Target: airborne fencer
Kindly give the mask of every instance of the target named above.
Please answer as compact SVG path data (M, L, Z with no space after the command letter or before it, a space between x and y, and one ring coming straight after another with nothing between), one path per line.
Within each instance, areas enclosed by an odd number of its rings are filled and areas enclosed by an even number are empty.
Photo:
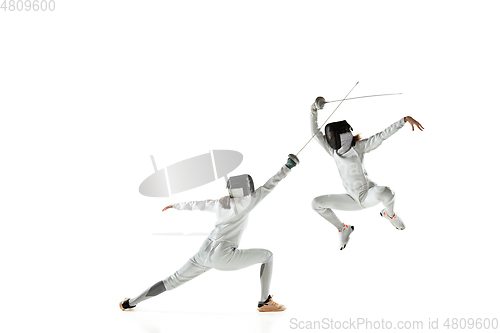
M256 264L261 263L260 273L261 293L257 309L261 312L271 312L284 311L286 307L275 302L269 292L273 266L273 255L271 251L264 249L238 249L240 240L248 222L249 214L288 174L299 162L297 157L290 154L286 164L262 186L255 190L252 178L248 175L242 175L228 178L227 186L229 195L217 200L194 201L190 202L178 203L165 207L162 211L170 209L185 210L197 210L215 213L217 219L215 227L198 251L184 266L165 279L158 282L133 299L127 298L119 304L121 310L131 309L141 302L177 287L206 272L212 268L225 271L238 270Z
M326 124L324 135L318 127L318 110L324 108L325 99L319 96L311 106L310 123L312 133L315 139L336 162L344 187L347 193L343 194L333 194L316 197L312 202L312 208L320 215L335 226L339 230L340 250L344 249L349 241L350 235L354 230L354 226L343 223L335 214L334 210L349 211L354 211L372 207L380 203L385 206L379 214L390 222L398 230L406 229L403 220L394 212L395 194L389 187L379 186L369 179L363 164L364 154L370 152L378 147L387 139L404 126L406 122L410 123L413 131L415 126L420 130L424 129L421 124L409 116L402 118L384 130L366 139L362 139L358 134L353 136L351 127L345 120Z

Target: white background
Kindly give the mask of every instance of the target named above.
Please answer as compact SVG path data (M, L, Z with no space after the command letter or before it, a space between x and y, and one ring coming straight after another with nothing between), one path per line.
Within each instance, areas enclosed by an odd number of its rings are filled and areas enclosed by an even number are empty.
M499 318L498 256L499 248L497 129L499 74L498 17L494 1L301 1L57 1L55 12L0 12L1 212L1 327L4 332L50 331L55 332L138 332L225 331L250 332L293 331L291 322L365 319L372 321L422 321L426 329L430 318L442 324L448 318ZM351 96L403 92L401 96L371 98L343 103L331 120L347 119L355 131L367 138L408 114L422 123L426 130L413 132L408 124L364 160L371 179L397 192L396 210L408 228L399 232L377 214L382 206L359 212L339 212L340 219L357 227L345 251L339 251L337 231L309 207L314 196L344 192L334 161L313 141L300 154L301 163L254 212L239 248L260 247L272 250L275 258L272 292L288 309L281 314L259 314L256 309L259 293L258 265L232 273L213 270L175 290L140 304L134 311L120 312L117 303L125 297L132 297L174 272L198 249L204 236L167 236L172 233L210 232L215 218L202 212L160 211L169 203L225 196L223 180L168 198L148 198L138 194L139 183L153 172L150 156L154 154L158 168L216 149L233 149L244 154L244 161L232 174L250 173L259 187L285 163L288 153L296 153L309 139L309 106L319 94L328 100L340 99L359 81ZM330 104L320 114L321 124L335 106Z

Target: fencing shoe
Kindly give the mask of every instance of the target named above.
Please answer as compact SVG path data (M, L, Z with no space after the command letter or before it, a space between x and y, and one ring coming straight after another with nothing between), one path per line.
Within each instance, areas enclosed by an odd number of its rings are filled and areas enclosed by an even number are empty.
M136 306L131 306L129 303L130 298L125 298L123 302L122 300L119 304L119 306L122 311L129 310L135 307Z
M380 213L381 216L390 221L393 226L397 229L400 230L404 230L405 228L405 226L401 218L394 213L391 217L387 212L386 213L385 207Z
M279 303L274 302L272 298L274 296L269 295L265 302L258 302L258 309L256 309L260 312L275 312L284 311L286 308L286 306L278 304Z
M350 226L345 224L343 224L344 226L342 230L339 230L340 246L340 250L343 250L346 246L350 238L350 234L354 231L354 226Z

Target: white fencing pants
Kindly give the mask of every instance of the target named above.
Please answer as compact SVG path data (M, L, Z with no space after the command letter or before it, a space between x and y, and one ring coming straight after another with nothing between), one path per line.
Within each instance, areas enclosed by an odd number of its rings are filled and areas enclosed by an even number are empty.
M212 268L219 270L238 270L261 262L260 276L261 286L261 297L260 301L265 301L269 294L272 272L273 255L272 252L264 249L250 249L240 250L234 243L224 242L218 242L207 239L202 245L197 253L183 266L173 274L149 288L135 298L130 299L129 304L134 306L143 301L158 295L165 291L174 289L209 270Z
M333 194L316 197L312 202L312 208L324 218L335 226L338 230L342 230L343 224L333 211L335 210L348 211L356 211L375 206L380 203L382 203L389 215L394 214L395 194L390 188L383 186L374 186L368 190L366 195L362 201L358 201L348 194Z

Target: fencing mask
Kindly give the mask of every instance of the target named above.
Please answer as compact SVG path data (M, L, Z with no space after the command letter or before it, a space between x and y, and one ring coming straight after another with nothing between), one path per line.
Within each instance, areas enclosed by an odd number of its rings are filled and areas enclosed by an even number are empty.
M245 175L234 176L229 178L227 184L228 191L231 197L235 198L236 197L243 197L249 195L254 192L254 186L253 181L250 175L245 174Z
M333 122L326 125L325 130L325 135L328 143L332 148L336 150L339 155L346 153L351 147L353 138L352 131L352 127L347 123L348 122L344 120L337 122Z

